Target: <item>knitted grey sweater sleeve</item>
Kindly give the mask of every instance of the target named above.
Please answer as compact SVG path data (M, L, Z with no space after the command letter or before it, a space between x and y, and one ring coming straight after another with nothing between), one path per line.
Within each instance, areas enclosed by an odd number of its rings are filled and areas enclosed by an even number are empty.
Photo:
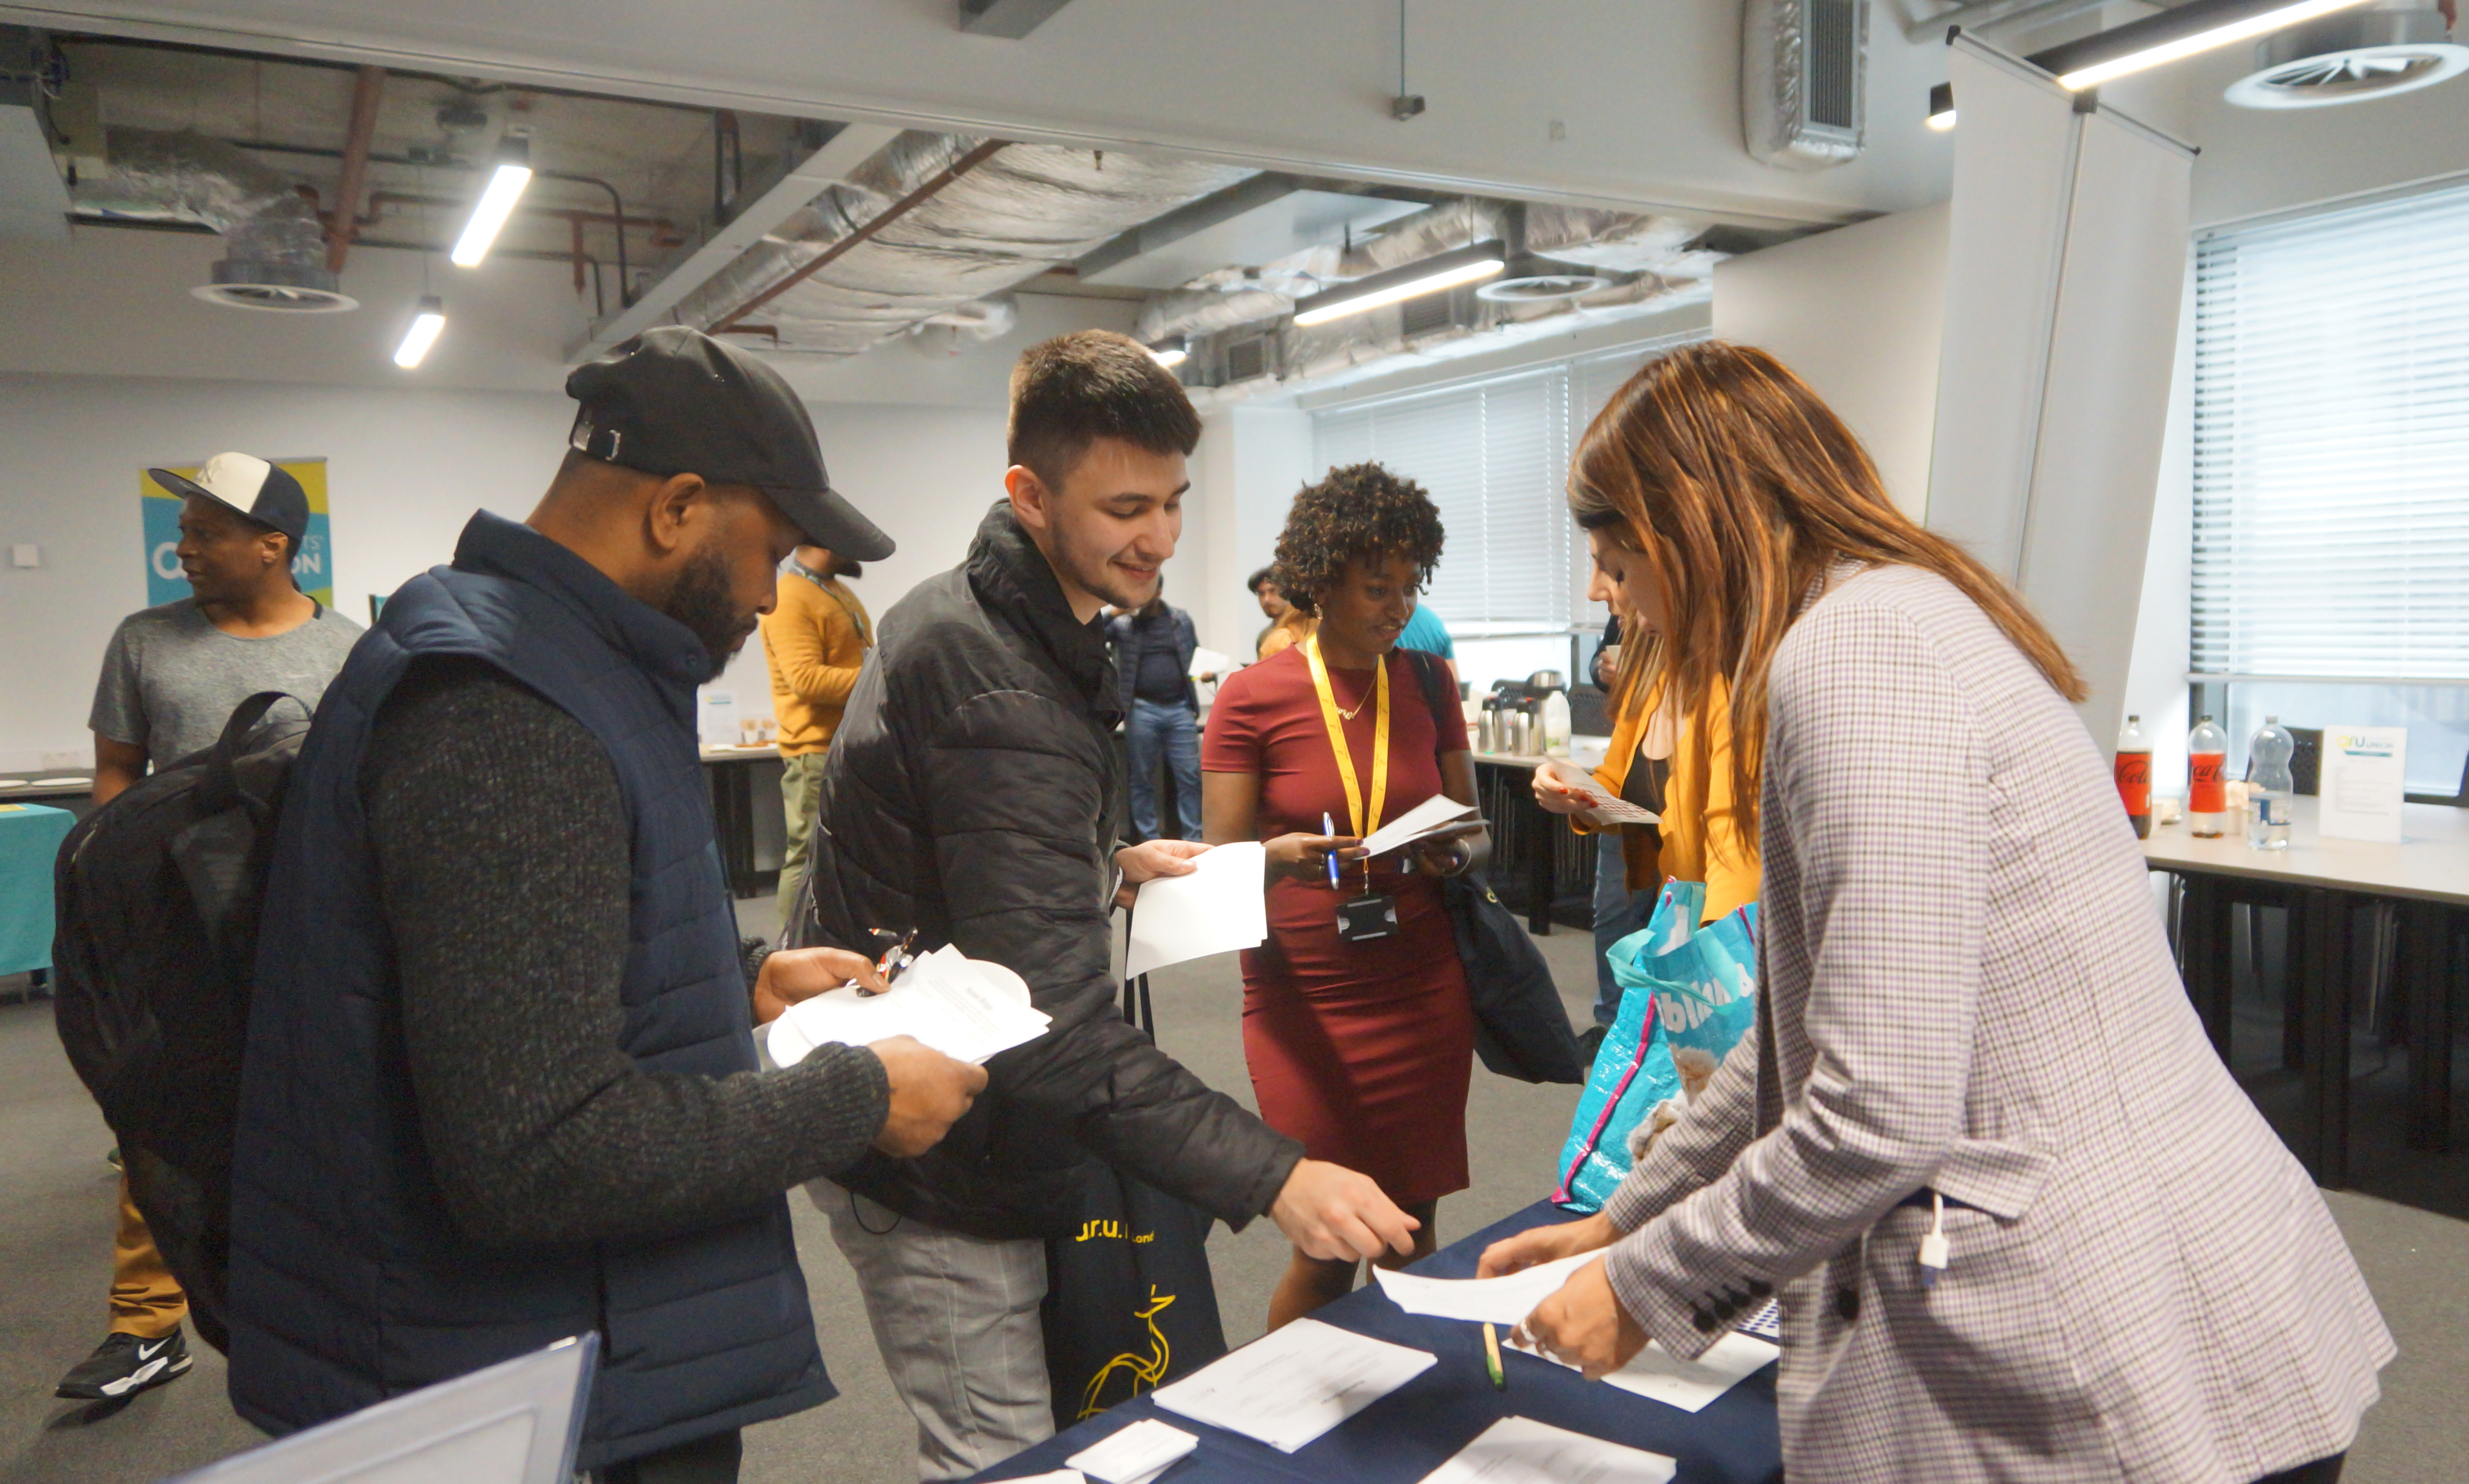
M380 712L361 777L382 902L400 970L403 1033L422 1133L449 1215L473 1239L498 1244L594 1241L674 1234L741 1212L808 1178L843 1170L864 1154L887 1114L888 1088L882 1063L865 1048L825 1047L789 1070L712 1077L645 1070L620 1050L622 971L629 941L629 833L616 776L598 742L572 717L495 668L470 659L420 660Z

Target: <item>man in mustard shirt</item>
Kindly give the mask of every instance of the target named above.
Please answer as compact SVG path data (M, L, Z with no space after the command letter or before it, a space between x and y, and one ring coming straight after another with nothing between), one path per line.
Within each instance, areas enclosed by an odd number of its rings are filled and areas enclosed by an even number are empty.
M779 574L776 605L761 624L784 767L782 784L788 844L780 879L778 899L784 924L791 915L810 855L811 832L827 750L873 638L865 608L842 580L861 575L860 564L819 546L800 545Z

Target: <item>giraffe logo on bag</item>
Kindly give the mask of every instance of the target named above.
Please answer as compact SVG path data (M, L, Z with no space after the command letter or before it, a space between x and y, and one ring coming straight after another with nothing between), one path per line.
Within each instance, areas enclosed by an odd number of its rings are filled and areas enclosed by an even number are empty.
M1134 1311L1133 1317L1146 1322L1151 1340L1151 1354L1145 1358L1129 1354L1118 1356L1099 1368L1087 1386L1078 1419L1084 1420L1161 1383L1169 1364L1170 1347L1154 1317L1175 1302L1175 1295L1161 1295L1153 1284L1146 1306ZM1110 1402L1103 1397L1106 1386L1119 1371L1129 1373L1130 1390L1121 1397Z

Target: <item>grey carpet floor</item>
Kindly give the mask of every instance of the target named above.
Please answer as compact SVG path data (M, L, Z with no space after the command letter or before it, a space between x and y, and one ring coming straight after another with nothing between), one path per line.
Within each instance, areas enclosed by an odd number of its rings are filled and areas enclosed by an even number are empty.
M220 1358L200 1345L193 1375L112 1409L55 1400L57 1378L104 1336L116 1180L101 1158L111 1138L59 1052L46 1003L0 1005L0 1484L147 1484L263 1441L227 1407ZM2330 1198L2402 1348L2353 1455L2348 1484L2411 1484L2469 1474L2469 1409L2458 1404L2469 1356L2469 1224L2358 1196ZM857 1291L819 1213L798 1194L791 1197L824 1357L842 1396L829 1405L748 1431L747 1484L904 1483L912 1477L913 1430L873 1352ZM1477 1071L1467 1117L1473 1187L1441 1204L1442 1241L1521 1208L1543 1193L1574 1103L1575 1089L1528 1087ZM1240 985L1231 957L1162 972L1153 979L1162 1044L1211 1083L1250 1103L1239 1040ZM1276 1229L1264 1221L1236 1235L1220 1228L1209 1245L1230 1342L1241 1343L1260 1334L1267 1295L1288 1254ZM1541 940L1576 1022L1583 1025L1593 992L1587 936L1564 928ZM740 916L753 932L772 925L769 899L743 902ZM0 980L0 993L22 990L20 980Z

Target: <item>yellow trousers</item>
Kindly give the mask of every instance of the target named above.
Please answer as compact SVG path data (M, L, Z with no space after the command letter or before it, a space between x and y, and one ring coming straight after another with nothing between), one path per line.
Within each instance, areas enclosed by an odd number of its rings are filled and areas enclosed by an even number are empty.
M110 1292L111 1332L132 1335L145 1339L158 1338L177 1329L189 1309L185 1294L165 1266L142 1216L130 1199L126 1174L121 1179L119 1218L114 1249L114 1275Z

